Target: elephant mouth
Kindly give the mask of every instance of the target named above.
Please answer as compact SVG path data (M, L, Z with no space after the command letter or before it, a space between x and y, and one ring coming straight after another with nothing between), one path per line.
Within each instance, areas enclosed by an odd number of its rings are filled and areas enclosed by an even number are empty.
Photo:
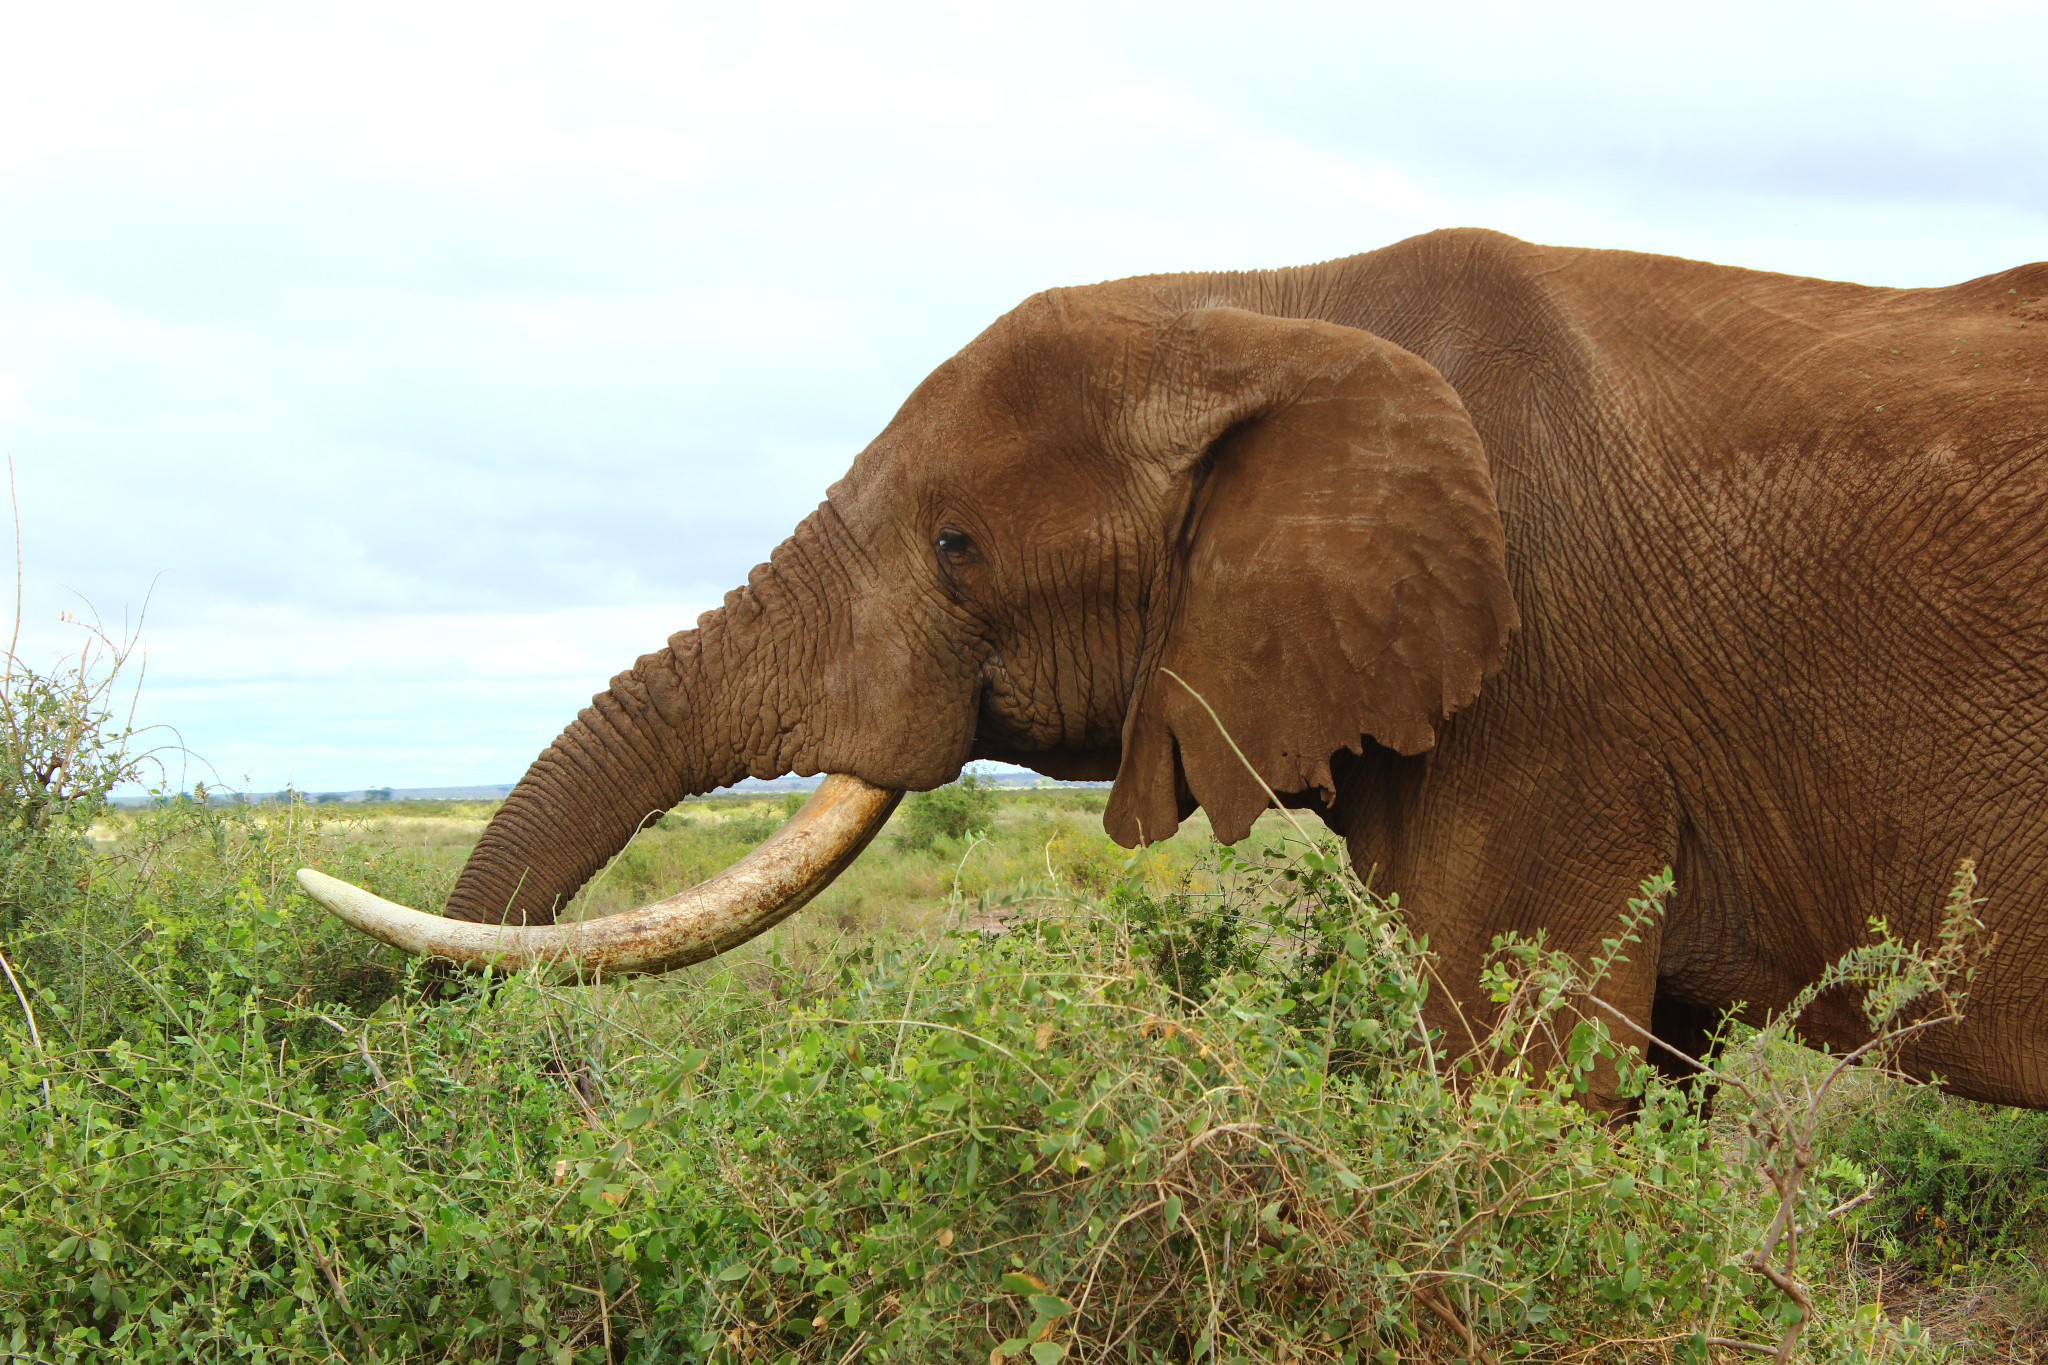
M360 931L411 954L441 960L472 971L537 969L558 979L581 980L663 972L703 961L765 932L822 892L861 852L885 824L903 794L845 774L831 774L778 831L735 864L694 887L639 908L591 920L543 925L479 924L428 914L391 902L314 869L299 869L298 882L313 900Z

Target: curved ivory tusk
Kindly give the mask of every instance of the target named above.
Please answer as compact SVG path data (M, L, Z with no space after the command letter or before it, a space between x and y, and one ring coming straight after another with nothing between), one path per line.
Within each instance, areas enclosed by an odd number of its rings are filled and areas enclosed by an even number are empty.
M845 774L832 774L776 833L728 869L688 890L634 910L584 921L540 926L487 925L427 914L390 902L316 870L299 869L298 880L309 896L347 923L408 953L442 959L471 970L518 970L538 963L567 978L657 973L699 962L751 939L784 919L825 889L862 851L887 820L902 794Z

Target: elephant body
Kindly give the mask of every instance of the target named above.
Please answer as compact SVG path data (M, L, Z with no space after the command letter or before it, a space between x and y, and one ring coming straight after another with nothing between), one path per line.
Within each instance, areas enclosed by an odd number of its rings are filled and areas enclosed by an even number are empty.
M1242 835L1274 791L1321 814L1431 941L1453 1005L1478 1006L1478 969L1495 935L1513 929L1589 955L1647 876L1673 868L1675 899L1609 991L1614 1003L1685 1047L1726 1007L1777 1008L1884 919L1903 939L1928 938L1958 860L1976 856L1995 950L1976 981L1967 1024L1924 1034L1904 1061L1975 1098L2048 1106L2048 461L2048 264L1939 289L1875 289L1640 254L1545 247L1461 229L1298 270L1138 278L1035 296L928 378L820 508L721 608L619 677L537 762L480 843L448 910L461 918L544 920L653 813L748 773L844 771L885 787L934 787L974 757L1012 761L1061 777L1117 778L1106 823L1125 844L1162 837L1199 804L1225 840ZM1809 1019L1815 1042L1860 1042L1854 1010L1833 1007Z
M1661 258L1462 238L1394 247L1404 259L1355 273L1357 293L1339 319L1401 343L1438 367L1466 402L1490 457L1522 625L1499 672L1426 753L1403 757L1372 747L1340 773L1334 819L1359 867L1377 865L1462 981L1500 930L1547 931L1552 944L1592 953L1641 879L1669 865L1677 887L1666 916L1616 986L1617 1002L1689 1052L1727 1006L1779 1007L1885 918L1896 935L1927 943L1959 859L1977 857L1994 950L1976 984L1966 1025L1927 1034L1904 1060L1967 1096L2048 1105L2048 391L2048 268L2037 264L1944 290L1873 289ZM1863 1037L1849 1002L1826 1000L1808 1030L1818 1042L1852 1046Z

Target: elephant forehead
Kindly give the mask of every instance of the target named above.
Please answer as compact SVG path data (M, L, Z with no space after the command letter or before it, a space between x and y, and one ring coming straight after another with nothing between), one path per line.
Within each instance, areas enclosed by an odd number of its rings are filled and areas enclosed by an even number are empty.
M865 453L859 475L834 486L831 496L850 525L876 533L895 527L924 528L945 522L1001 540L1017 536L1041 537L1098 528L1136 501L1144 501L1163 480L1158 470L1115 460L1083 442L1026 438L1020 433L982 432L979 440L903 441Z
M898 417L930 426L994 427L1039 432L1080 427L1099 431L1107 414L1151 384L1161 327L1172 313L1156 306L1135 312L1111 291L1098 286L1039 294L1002 317L937 369L912 394Z
M834 496L856 501L864 510L902 516L913 504L939 511L935 503L955 502L992 517L1030 506L1066 507L1080 501L1100 501L1158 482L1153 473L1118 457L1100 425L1075 412L1021 411L984 391L947 396L954 401L934 401L898 419L859 456L847 478L834 487Z
M955 514L986 519L982 530L1019 517L1036 523L1039 531L1094 525L1122 500L1157 496L1171 480L1121 451L1130 412L1158 379L1145 357L1158 319L1138 319L1122 308L1098 307L1085 290L1037 296L1003 318L925 378L831 494L849 521L879 531L889 523Z

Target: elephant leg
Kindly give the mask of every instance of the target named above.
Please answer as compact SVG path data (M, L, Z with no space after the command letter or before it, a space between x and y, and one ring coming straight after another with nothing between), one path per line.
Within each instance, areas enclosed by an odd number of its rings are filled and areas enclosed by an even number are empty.
M1397 894L1410 925L1428 936L1440 979L1428 1010L1454 1052L1482 1045L1497 1016L1480 982L1498 935L1534 939L1585 964L1608 955L1603 943L1619 934L1645 881L1675 861L1675 805L1664 768L1642 749L1612 740L1604 753L1558 726L1527 735L1507 727L1484 697L1474 707L1473 728L1448 729L1437 753L1405 758L1372 746L1339 762L1339 800L1331 822L1344 832L1355 867L1374 872L1374 888ZM1665 924L1655 916L1641 922L1594 992L1639 1028L1650 1028ZM1588 1079L1588 1103L1597 1109L1624 1110L1616 1067L1604 1063ZM1641 1034L1587 1001L1581 1012L1606 1019L1615 1044L1639 1057L1644 1054Z

